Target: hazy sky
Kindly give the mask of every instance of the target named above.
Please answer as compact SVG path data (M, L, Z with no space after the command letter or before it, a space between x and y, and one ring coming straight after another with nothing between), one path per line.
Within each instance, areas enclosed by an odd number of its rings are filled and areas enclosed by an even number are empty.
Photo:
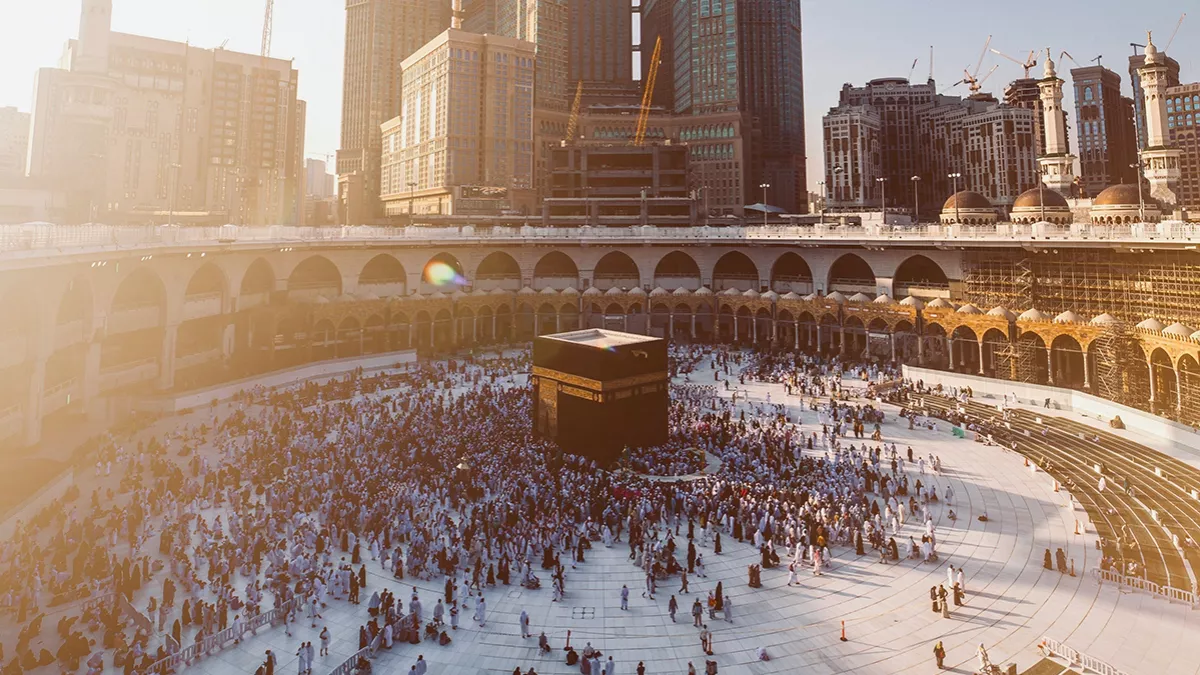
M920 59L913 76L920 81L928 74L929 45L935 46L935 76L941 90L962 77L962 68L974 66L990 33L993 47L1021 60L1032 49L1050 47L1056 58L1065 49L1084 65L1098 55L1120 74L1128 95L1127 56L1133 52L1129 42L1144 42L1146 29L1154 30L1159 47L1164 48L1182 12L1193 9L1194 16L1185 21L1168 53L1180 62L1184 82L1200 81L1200 0L1060 0L1056 2L1008 2L977 0L804 0L805 85L810 187L819 179L821 116L835 103L842 82L861 83L876 77L908 75L913 59ZM272 56L294 59L300 73L300 96L308 101L307 153L312 156L335 152L339 141L345 5L341 0L276 0ZM213 47L228 39L228 49L258 53L264 4L257 0L114 0L114 29ZM35 69L56 64L64 42L76 34L80 0L39 0L35 3L1 0L8 7L20 6L15 21L6 21L0 41L0 105L30 109ZM1022 74L1019 66L988 52L980 73L1000 64L984 88L1000 95L1006 82ZM1074 110L1069 86L1067 108ZM962 85L947 93L966 93Z

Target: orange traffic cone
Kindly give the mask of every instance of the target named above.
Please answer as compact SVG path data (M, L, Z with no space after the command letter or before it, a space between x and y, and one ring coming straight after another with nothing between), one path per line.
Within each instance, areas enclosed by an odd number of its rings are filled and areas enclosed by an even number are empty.
M1029 462L1028 457L1024 457L1024 465L1025 467L1029 467L1030 463Z
M1056 480L1054 481L1053 482L1053 491L1057 493L1058 492L1060 491L1060 487L1058 481Z
M843 619L841 622L841 632L840 641L844 642L848 641L846 636L845 629L845 623Z
M1079 522L1076 518L1075 523L1075 530L1073 534L1078 535L1082 534L1080 524L1080 520Z

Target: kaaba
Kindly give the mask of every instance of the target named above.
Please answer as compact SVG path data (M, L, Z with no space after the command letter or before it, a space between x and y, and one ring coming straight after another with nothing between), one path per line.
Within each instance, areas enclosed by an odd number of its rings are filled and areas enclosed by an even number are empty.
M644 447L666 443L668 433L668 360L666 339L599 329L588 329L536 337L533 346L533 424L536 435L553 440L566 452L591 458L603 466L611 465L626 447Z

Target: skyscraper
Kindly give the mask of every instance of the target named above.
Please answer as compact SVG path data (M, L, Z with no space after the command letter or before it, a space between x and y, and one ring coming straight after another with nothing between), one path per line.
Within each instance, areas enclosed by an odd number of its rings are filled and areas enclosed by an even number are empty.
M588 0L571 2L569 7L568 22L568 82L582 81L614 84L627 84L632 82L632 0Z
M1168 140L1171 146L1180 150L1180 175L1178 203L1190 211L1200 211L1200 83L1191 83L1167 88L1167 98Z
M0 111L0 179L13 178L23 176L25 172L26 158L28 151L30 117L29 113L21 112L13 107L2 107Z
M355 195L362 204L344 204L344 210L365 220L374 220L382 215L379 199L381 140L380 124L398 114L402 87L401 62L451 25L451 6L449 0L347 0L341 146L337 152L336 169L339 177L360 176L352 182L363 186Z
M643 26L642 44L647 51L661 36L664 46L659 82L672 88L670 95L655 98L669 101L676 114L703 115L738 112L745 118L741 128L746 142L747 188L754 186L754 192L744 192L748 199L758 200L758 185L769 184L767 201L793 212L806 212L806 194L800 0L654 0L641 7L647 19ZM649 68L649 59L643 59L643 73Z
M1101 66L1090 66L1071 70L1076 102L1076 120L1082 188L1087 196L1094 196L1107 187L1118 183L1134 181L1135 171L1129 166L1136 161L1135 132L1128 112L1121 100L1120 77L1116 72Z
M567 33L568 13L567 0L495 0L495 34L532 43L536 48L535 104L538 108L552 110L567 110L570 105L568 90L573 91L573 87L568 87L567 62Z

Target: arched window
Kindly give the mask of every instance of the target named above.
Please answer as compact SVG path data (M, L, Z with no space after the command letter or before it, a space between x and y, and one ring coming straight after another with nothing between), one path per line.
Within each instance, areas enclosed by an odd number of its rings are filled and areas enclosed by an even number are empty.
M1084 92L1084 101L1093 101L1094 97L1092 88L1090 87L1085 87Z

